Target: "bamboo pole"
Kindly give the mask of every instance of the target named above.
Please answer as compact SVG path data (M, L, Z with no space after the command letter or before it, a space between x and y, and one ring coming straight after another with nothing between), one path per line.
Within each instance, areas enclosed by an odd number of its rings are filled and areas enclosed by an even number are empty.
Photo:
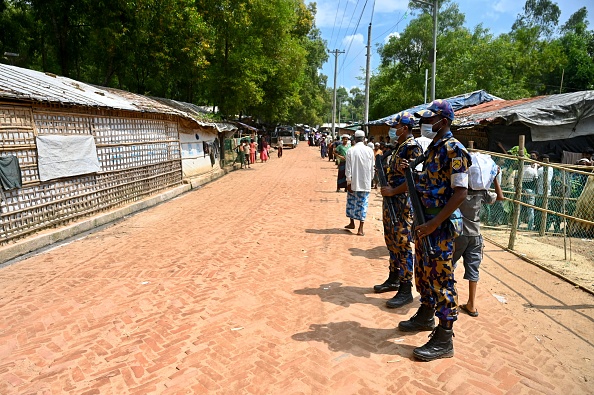
M565 198L567 194L567 186L566 173L567 172L563 171L563 191L562 210L563 216L564 214L563 221L564 225L563 229L564 247L564 255L566 261L567 259L567 220L565 216L566 214L566 200Z
M549 176L548 178L550 168L546 165L549 163L549 158L544 158L545 165L543 170L542 195L543 193L542 208L546 210L548 207L548 200ZM541 213L541 225L539 231L539 236L544 236L546 230L547 212L543 210Z
M509 241L508 246L509 249L514 249L515 240L520 217L520 206L519 202L521 201L522 193L523 168L524 164L524 154L525 136L520 134L519 138L518 163L518 168L517 175L515 181L514 208L512 215L512 221Z

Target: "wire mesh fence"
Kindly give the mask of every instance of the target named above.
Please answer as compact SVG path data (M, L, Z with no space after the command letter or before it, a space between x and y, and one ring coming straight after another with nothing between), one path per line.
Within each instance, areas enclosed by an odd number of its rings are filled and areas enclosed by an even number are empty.
M594 167L561 165L510 155L479 151L490 155L501 169L498 178L506 200L483 206L480 216L484 235L499 244L536 261L574 280L578 283L594 290Z

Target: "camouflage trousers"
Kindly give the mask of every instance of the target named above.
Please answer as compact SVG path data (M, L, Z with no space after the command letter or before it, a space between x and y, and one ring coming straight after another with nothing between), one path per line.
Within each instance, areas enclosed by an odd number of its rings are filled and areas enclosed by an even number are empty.
M412 282L413 274L414 256L412 250L412 217L410 209L410 205L406 197L396 197L391 199L384 199L383 210L384 240L389 251L389 256L390 272L398 274L400 282ZM394 211L396 215L396 223L392 224L387 203L389 200L394 206Z
M454 227L450 221L446 220L432 233L428 236L434 249L433 254L425 253L422 243L415 237L416 246L420 246L416 250L415 281L416 289L421 294L420 303L436 310L436 316L442 321L456 321L457 315L458 297L455 284L453 263L452 261L455 236Z

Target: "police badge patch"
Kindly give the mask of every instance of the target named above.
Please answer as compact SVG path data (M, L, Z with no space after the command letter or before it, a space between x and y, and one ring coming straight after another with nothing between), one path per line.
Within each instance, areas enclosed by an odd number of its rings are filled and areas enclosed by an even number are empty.
M455 170L460 170L462 166L462 159L461 157L457 157L452 159L452 168Z

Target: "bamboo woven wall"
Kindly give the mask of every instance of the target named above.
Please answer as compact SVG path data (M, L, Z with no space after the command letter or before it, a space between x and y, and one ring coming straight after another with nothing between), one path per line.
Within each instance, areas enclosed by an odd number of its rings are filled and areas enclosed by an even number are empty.
M23 188L2 192L0 204L0 245L49 227L67 224L77 219L135 201L180 184L182 179L181 166L181 154L176 122L172 117L158 114L138 114L119 111L91 110L73 110L57 107L43 106L35 107L0 105L0 155L15 155L18 159L22 174ZM93 134L102 172L42 182L39 181L35 136L45 134Z

